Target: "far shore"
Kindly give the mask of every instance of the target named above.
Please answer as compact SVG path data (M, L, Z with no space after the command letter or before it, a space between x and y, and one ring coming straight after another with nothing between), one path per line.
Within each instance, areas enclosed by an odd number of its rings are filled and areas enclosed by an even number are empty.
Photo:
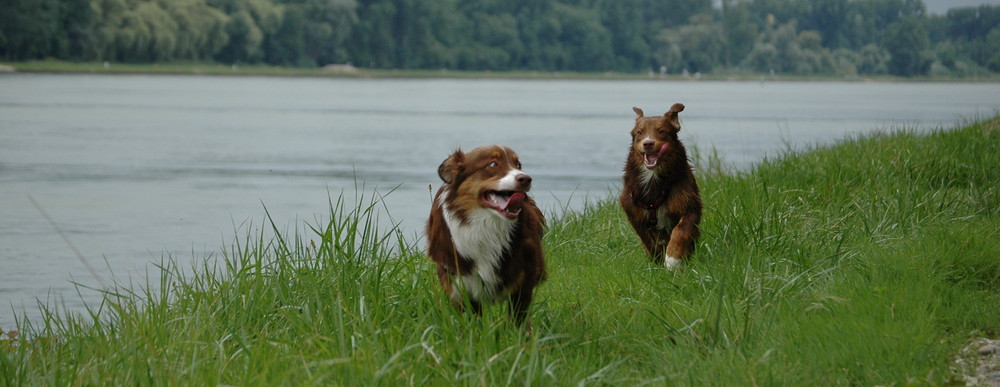
M511 71L474 71L439 69L431 70L366 69L348 64L335 64L314 68L303 68L250 64L189 63L139 64L104 62L73 62L50 60L19 62L0 62L0 73L51 73L197 75L234 76L267 76L353 78L478 79L567 80L636 80L689 81L740 81L755 82L778 81L812 81L885 82L1000 82L1000 73L981 77L922 77L908 78L885 75L867 76L835 74L821 75L765 74L750 72L729 72L702 74L698 73L677 74L604 72L585 73L577 72L515 70Z

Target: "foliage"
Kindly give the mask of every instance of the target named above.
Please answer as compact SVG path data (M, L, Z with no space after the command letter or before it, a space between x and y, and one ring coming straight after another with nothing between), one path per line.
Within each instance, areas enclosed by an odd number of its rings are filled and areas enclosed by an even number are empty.
M712 22L706 15L701 15L692 19L692 23L677 27L664 29L657 35L655 57L662 66L666 66L667 70L680 69L696 72L709 72L717 65L721 64L718 60L723 54L725 37L722 23Z
M764 72L776 71L784 73L807 74L825 74L833 71L833 59L831 53L819 43L821 39L817 31L807 30L796 33L798 29L794 21L773 29L769 29L760 35L759 41L755 44L746 58L745 67Z
M904 76L935 74L967 76L1000 71L1000 5L952 9L945 15L927 15L922 0L725 0L718 3L708 0L425 0L1 0L5 12L0 13L0 60L54 59L138 63L214 60L227 65L235 63L309 67L348 62L360 67L382 69L441 69L491 71L602 71L639 72L664 70L670 73L744 70L798 74L894 74Z
M926 75L929 70L932 60L927 52L929 41L926 31L918 20L911 18L907 18L890 25L887 31L884 44L890 56L889 64L889 73L896 75L903 76Z

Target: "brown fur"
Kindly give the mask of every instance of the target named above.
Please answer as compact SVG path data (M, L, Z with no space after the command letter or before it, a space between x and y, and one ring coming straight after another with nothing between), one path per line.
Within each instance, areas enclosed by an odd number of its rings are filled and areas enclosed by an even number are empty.
M624 169L622 193L620 197L620 204L633 228L638 235L646 252L657 264L671 265L670 260L665 260L665 255L684 262L689 258L695 247L695 243L700 234L699 225L701 219L702 205L697 184L684 147L677 136L681 128L678 113L684 110L684 105L677 103L661 117L645 117L641 109L633 108L636 114L635 125L631 132L632 140ZM647 154L656 154L665 143L668 147L658 158L654 168L649 169L644 163ZM649 173L653 176L644 183L643 175Z
M521 208L515 219L495 218L497 222L513 222L509 244L504 247L495 270L490 270L499 280L491 290L494 297L474 297L455 288L457 278L477 274L476 268L488 270L487 258L471 252L469 257L460 253L454 238L455 230L450 229L446 219L445 206L451 215L453 223L473 239L497 237L489 235L476 235L477 232L489 232L490 228L476 228L480 217L499 216L493 209L484 206L482 199L486 191L495 190L501 179L513 172L518 175L513 190L525 193L530 189L531 177L520 171L521 166L516 154L508 148L494 145L477 148L467 153L457 150L439 166L439 175L444 183L436 193L426 228L429 256L435 262L439 279L445 293L451 296L452 305L461 310L467 301L474 313L481 314L481 303L507 299L509 316L518 323L524 322L533 296L533 290L545 277L545 266L542 245L544 217L532 199L526 196L521 203Z

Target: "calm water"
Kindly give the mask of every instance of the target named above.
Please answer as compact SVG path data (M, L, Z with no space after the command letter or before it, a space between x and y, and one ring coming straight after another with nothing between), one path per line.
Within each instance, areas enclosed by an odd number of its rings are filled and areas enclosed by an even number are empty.
M587 197L604 197L617 186L633 116L631 106L641 106L648 115L661 114L674 102L684 102L682 139L702 151L716 150L733 168L744 168L787 147L830 142L856 133L900 127L937 128L996 113L1000 105L1000 84L946 83L802 83L614 81L391 80L171 76L38 75L14 74L0 78L0 328L13 328L13 311L37 317L35 302L62 303L75 312L98 299L95 291L84 290L82 300L71 282L99 288L99 283L29 200L33 197L103 278L144 283L153 263L168 255L186 263L203 259L231 244L235 236L262 225L265 205L279 227L292 229L327 218L328 198L344 192L388 193L382 215L400 223L405 235L417 240L430 205L429 185L437 186L436 166L454 149L501 142L518 151L527 171L535 177L534 197L552 218L563 207L579 208Z

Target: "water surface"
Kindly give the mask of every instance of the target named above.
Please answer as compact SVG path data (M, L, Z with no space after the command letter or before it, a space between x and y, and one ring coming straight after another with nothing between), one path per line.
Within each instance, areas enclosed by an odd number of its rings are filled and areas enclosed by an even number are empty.
M663 114L674 102L684 102L682 140L702 154L715 149L732 168L743 169L785 148L828 143L857 133L901 127L931 129L995 114L1000 103L1000 84L954 83L579 81L339 79L245 77L62 75L0 74L0 271L0 328L13 328L13 309L36 317L35 299L61 302L76 312L84 305L71 281L97 288L101 286L31 202L33 197L103 278L144 283L151 263L169 255L184 262L202 259L233 243L234 236L262 226L265 206L279 227L291 229L326 219L329 197L357 191L389 193L381 213L390 216L414 242L418 239L430 205L430 187L439 185L435 168L452 150L499 142L515 149L535 182L533 195L551 219L563 208L579 208L587 198L602 198L617 189L636 105L650 115ZM89 304L99 299L95 291L82 292Z

